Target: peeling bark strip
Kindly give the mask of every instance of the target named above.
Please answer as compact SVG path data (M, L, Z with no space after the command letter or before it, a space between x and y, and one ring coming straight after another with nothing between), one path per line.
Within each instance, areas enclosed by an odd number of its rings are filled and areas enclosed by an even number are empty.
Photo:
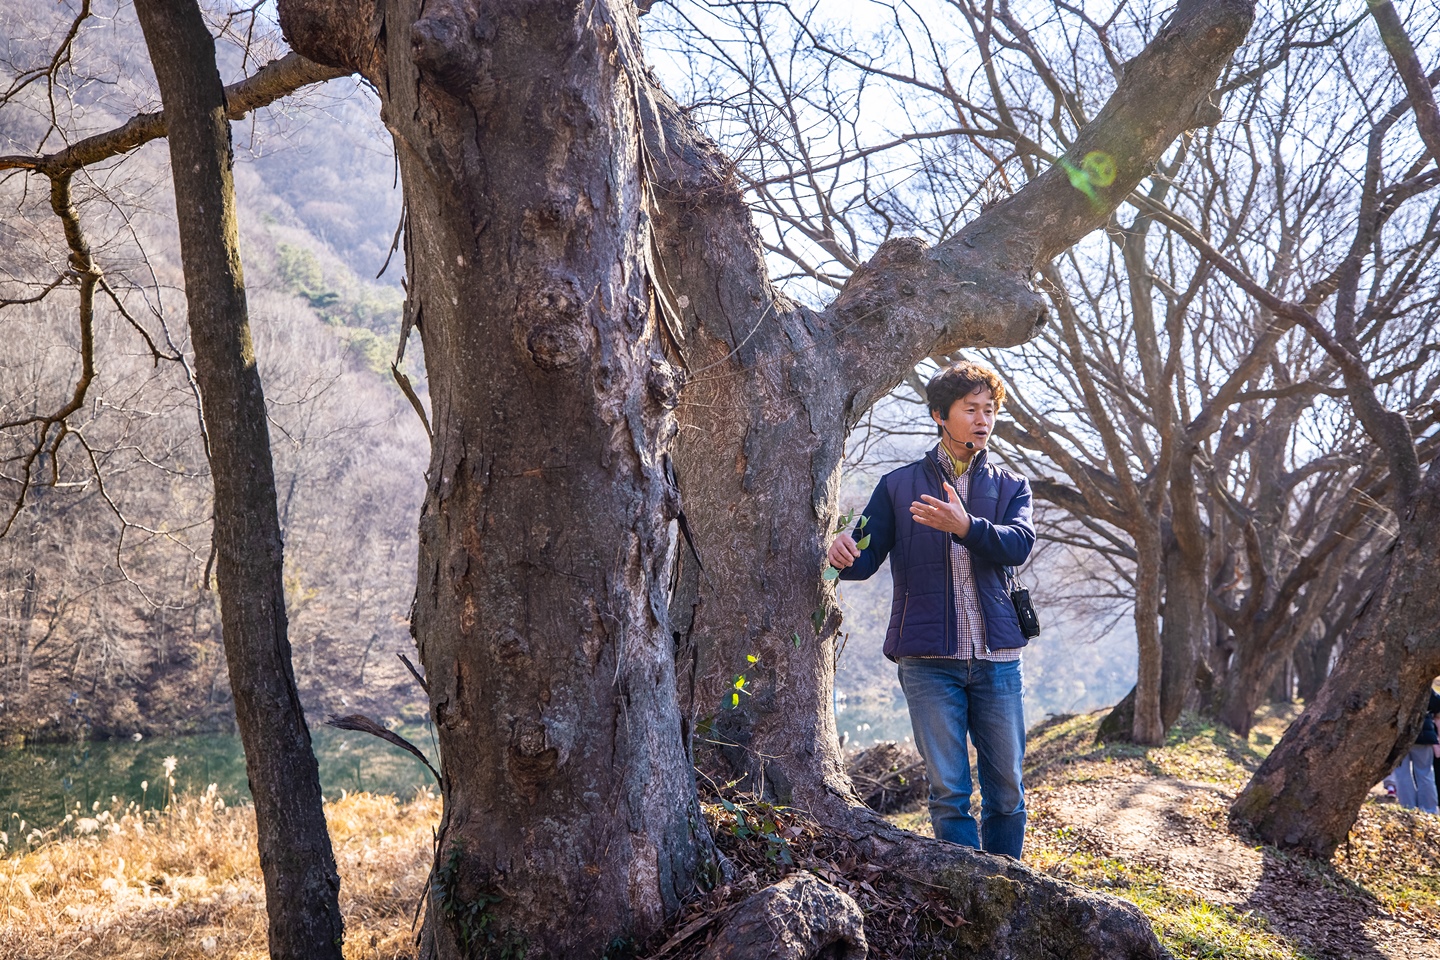
M279 7L288 38L305 55L362 70L378 90L398 154L406 195L410 309L422 334L433 405L433 455L421 526L414 623L441 747L445 810L422 946L426 956L461 957L524 948L528 957L599 957L614 939L650 935L694 888L698 866L710 853L676 707L673 653L664 627L668 531L674 501L661 456L673 433L674 389L650 310L645 270L643 177L634 79L639 49L633 5L627 2L393 0L371 8L291 0Z
M339 882L324 817L317 767L294 680L288 639L283 582L283 555L264 397L251 341L240 260L225 92L215 63L214 43L193 0L140 0L135 4L165 106L195 368L209 440L208 453L214 484L214 539L225 651L254 803L269 919L270 956L276 960L340 960L343 924L338 905Z

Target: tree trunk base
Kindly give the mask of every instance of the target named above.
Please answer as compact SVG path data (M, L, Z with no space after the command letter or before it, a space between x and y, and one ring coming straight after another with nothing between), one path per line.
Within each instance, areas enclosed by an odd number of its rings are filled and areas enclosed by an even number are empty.
M1098 742L1133 741L1134 713L1136 690L1133 686L1125 697L1121 699L1101 721L1096 736Z

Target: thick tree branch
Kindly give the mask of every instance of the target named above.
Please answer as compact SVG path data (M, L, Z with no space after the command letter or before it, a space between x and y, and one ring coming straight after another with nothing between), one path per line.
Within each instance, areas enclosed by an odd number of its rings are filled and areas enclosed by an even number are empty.
M1253 5L1239 0L1183 0L1159 34L1137 57L1125 64L1123 76L1114 94L1094 120L1083 128L1063 158L1015 196L992 210L992 224L1004 224L1036 246L1029 252L1032 265L1047 261L1105 222L1109 215L1151 171L1174 139L1197 124L1196 110L1207 102L1219 74L1249 30L1253 17ZM968 229L956 242L965 242Z
M1066 160L979 216L950 240L933 247L918 239L890 239L853 273L830 308L817 312L797 306L773 287L742 187L731 162L653 82L638 84L651 195L651 277L660 315L670 333L670 353L683 371L674 459L689 519L710 567L750 572L701 590L698 580L678 591L672 613L683 663L693 657L697 678L681 687L686 709L702 717L720 700L719 687L751 653L775 665L774 698L756 709L725 714L725 737L751 751L738 765L753 772L764 763L763 782L780 797L826 804L851 793L840 766L824 749L795 754L795 731L764 717L815 715L809 696L826 669L824 650L834 634L807 626L832 608L833 595L818 588L845 431L923 359L967 347L1016 344L1030 338L1048 314L1048 299L1031 283L1038 268L1077 237L1100 226L1188 127L1250 25L1253 6L1236 0L1186 0L1146 50L1129 64L1110 103L1081 132ZM794 658L792 632L821 634L816 658ZM795 545L790 556L766 547L778 538ZM806 566L817 573L812 587L795 573ZM763 617L753 607L757 594L769 597ZM748 497L742 516L723 507ZM1133 484L1149 491L1152 482L1138 477ZM783 742L764 739L784 728ZM834 731L813 730L818 743Z
M1007 200L985 211L950 240L932 248L916 238L889 240L852 275L833 304L820 316L806 314L795 350L814 350L828 344L864 352L867 372L846 410L850 422L896 383L917 359L963 346L1012 345L1028 339L1047 317L1046 301L1030 284L1036 269L1108 219L1118 205L1151 170L1175 138L1195 124L1197 107L1207 100L1221 71L1250 27L1254 5L1242 0L1185 0L1152 43L1128 65L1113 97L1060 161ZM654 89L646 125L655 188L662 215L677 222L661 225L661 233L686 235L698 251L700 234L731 252L705 268L688 261L683 279L662 248L657 264L662 301L673 319L681 297L693 302L713 299L718 288L735 309L726 313L741 337L721 336L741 351L743 332L797 311L773 291L758 254L734 258L733 251L758 246L730 164L666 95ZM682 321L706 327L716 319L691 317ZM882 353L872 349L878 341L888 345Z
M1418 131L1433 161L1440 165L1440 109L1437 105L1431 86L1397 11L1389 0L1367 0L1370 11L1378 27L1382 39L1389 52L1415 111Z
M111 130L82 139L53 154L0 156L0 169L25 169L55 177L133 150L146 143L166 136L167 127L164 111L136 115L124 124ZM235 121L308 85L344 76L349 71L320 65L294 52L270 62L250 76L225 88L227 118Z

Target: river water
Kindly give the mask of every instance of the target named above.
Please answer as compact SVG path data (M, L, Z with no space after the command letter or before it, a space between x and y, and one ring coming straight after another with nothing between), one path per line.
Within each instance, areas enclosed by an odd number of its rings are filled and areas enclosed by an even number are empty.
M175 792L199 793L213 783L228 805L250 802L240 739L232 735L203 735L10 747L0 747L0 829L14 836L21 820L42 831L59 823L79 805L87 816L98 801L102 810L135 802L147 808L162 808L166 801L165 759L174 757ZM325 797L338 797L343 790L387 793L406 798L435 780L419 761L406 752L366 734L320 726L311 730ZM436 751L424 726L397 730L434 760Z

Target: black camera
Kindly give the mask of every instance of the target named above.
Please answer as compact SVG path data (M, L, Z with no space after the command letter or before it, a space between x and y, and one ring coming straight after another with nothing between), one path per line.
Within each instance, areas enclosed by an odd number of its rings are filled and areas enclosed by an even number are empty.
M1033 639L1040 635L1041 629L1037 614L1031 601L1028 589L1015 585L1010 592L1010 598L1018 619L1022 635L1028 639Z

